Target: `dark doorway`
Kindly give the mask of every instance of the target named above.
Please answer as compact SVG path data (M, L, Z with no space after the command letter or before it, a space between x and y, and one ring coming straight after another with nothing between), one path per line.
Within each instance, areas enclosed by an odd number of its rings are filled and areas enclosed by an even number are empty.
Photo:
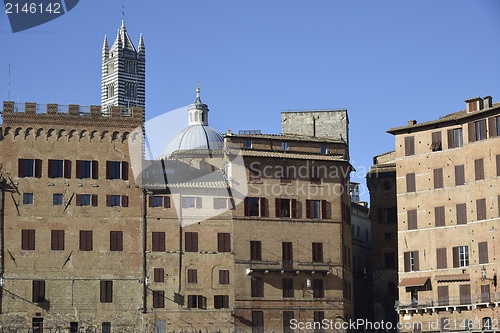
M70 325L70 333L78 333L78 322L71 322Z
M43 333L43 318L33 318L32 321L32 327L33 333Z

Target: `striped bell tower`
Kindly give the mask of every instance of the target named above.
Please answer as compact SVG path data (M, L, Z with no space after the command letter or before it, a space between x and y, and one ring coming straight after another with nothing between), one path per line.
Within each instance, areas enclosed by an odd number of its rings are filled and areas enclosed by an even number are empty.
M104 38L104 42L102 50L102 90L101 111L103 115L110 115L110 106L121 106L123 110L124 115L131 114L131 108L135 106L141 107L145 110L145 44L141 33L137 52L127 32L123 19L122 24L119 30L114 44L109 49L106 35Z

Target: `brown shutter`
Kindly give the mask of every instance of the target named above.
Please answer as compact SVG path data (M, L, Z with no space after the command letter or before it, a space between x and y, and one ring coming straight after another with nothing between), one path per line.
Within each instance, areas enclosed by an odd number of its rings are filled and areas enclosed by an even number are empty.
M82 178L81 175L81 162L83 161L79 160L76 160L75 172L75 176L77 179L81 179Z
M460 204L457 204L456 206L457 220L457 224L467 224L467 217L466 204L464 203Z
M480 159L476 159L474 160L475 176L475 180L483 180L484 178L484 163L482 158Z
M484 264L488 263L488 247L487 242L479 242L478 244L479 260L479 264Z
M306 198L306 218L311 218L311 200L307 200Z
M109 206L107 207L111 206L111 195L106 195L106 206Z
M448 148L449 149L455 148L454 134L454 130L453 129L449 129L448 131L447 129Z
M481 121L480 119L481 125L481 138L482 140L486 139L486 129L487 123L486 119L482 119Z
M389 210L389 217L388 222L393 224L397 223L397 207L390 207Z
M122 207L128 207L129 201L129 200L128 196L124 195L122 195L121 198L121 203Z
M64 160L64 178L69 179L71 179L71 167L72 163L71 160Z
M475 142L475 130L474 123L472 122L470 122L467 124L468 128L468 137L469 143Z
M168 196L164 196L163 199L164 208L169 208L171 207L170 202L170 197Z
M53 161L54 160L50 159L48 161L48 178L52 178L54 177L53 174Z
M263 217L267 217L268 215L268 203L267 205L268 200L267 198L261 197L260 200L260 216Z
M118 231L117 234L117 250L119 251L123 251L123 233L122 231Z
M321 218L323 219L327 219L328 217L327 205L327 201L325 200L321 200Z
M464 285L459 285L460 300L460 304L464 305L467 304L471 304L471 299L470 284L466 284Z
M481 285L481 302L488 303L490 302L490 286L489 284L487 285Z
M442 269L447 268L447 257L446 248L438 248L437 250L436 248L437 267L437 269Z
M496 155L496 175L499 176L500 176L500 154Z
M438 286L438 305L441 306L445 306L449 304L449 290L448 286Z
M124 160L121 164L122 170L122 180L127 180L129 179L128 175L129 169L129 163L125 161Z
M154 196L152 195L151 194L148 198L148 206L150 207L154 207Z
M443 168L433 169L434 183L434 189L443 188Z
M497 136L496 119L496 117L489 117L488 120L488 124L489 138L492 138Z
M434 151L438 151L442 150L442 139L441 132L433 132L431 136L432 136L432 138L431 149Z
M414 141L414 137L412 136L408 137L405 137L405 156L415 155Z
M110 251L116 251L117 246L116 243L116 232L112 231L110 231Z
M245 197L244 202L244 216L250 216L249 211L249 198L247 197Z
M415 177L415 173L410 173L406 174L406 186L407 192L415 192L416 190Z
M419 271L419 251L413 251L413 259L414 267L414 271Z
M465 184L465 180L464 165L456 165L455 168L455 185L458 186L463 185Z
M441 207L436 207L434 208L435 214L435 225L436 227L440 227L445 226L446 222L445 221L445 210L444 206L439 206Z
M93 231L89 230L91 231L86 231L86 248L88 251L92 251L93 249Z
M292 218L296 218L298 217L297 204L297 200L295 199L291 199L291 216Z
M498 197L498 214L500 218L500 194Z
M405 272L409 272L410 270L410 252L404 252L404 268Z
M98 179L98 161L93 160L91 163L91 173L92 179Z
M417 210L408 210L407 213L407 224L408 230L411 230L418 229L417 212Z
M477 220L485 220L486 218L486 199L484 198L480 199L477 199L476 202Z
M34 170L36 179L37 178L41 178L42 172L42 160L38 159L35 159L35 163Z
M164 282L164 269L162 268L154 268L154 282Z
M111 161L106 161L106 179L111 179Z
M18 177L20 178L24 177L24 159L20 158L18 160ZM498 155L496 156L498 157ZM498 158L497 159L498 162ZM497 164L498 166L498 163Z
M281 217L281 200L280 198L276 198L275 201L275 209L276 217Z
M94 194L92 194L91 197L92 206L98 206L98 195Z
M81 194L76 194L76 204L77 206L81 206Z
M453 267L455 268L460 266L459 261L459 247L453 247L452 251L453 257Z
M185 250L186 252L190 252L192 247L192 240L191 233L187 232L185 234Z
M201 209L202 207L202 197L196 197L195 200L195 204L196 208Z

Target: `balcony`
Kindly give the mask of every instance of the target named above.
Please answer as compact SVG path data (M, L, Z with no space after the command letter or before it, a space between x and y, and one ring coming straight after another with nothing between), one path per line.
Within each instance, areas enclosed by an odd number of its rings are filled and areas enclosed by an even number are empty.
M402 313L406 314L419 313L446 311L452 312L453 311L472 310L477 308L494 307L498 307L500 303L500 293L482 293L484 294L464 295L460 297L443 297L435 299L429 298L408 301L402 300L396 300L395 304L395 308L398 314Z
M249 275L255 272L260 272L264 274L271 272L276 272L282 274L286 272L293 272L297 274L302 273L306 273L310 274L319 273L330 274L333 266L340 266L340 263L322 262L317 262L295 261L291 260L271 261L265 261L244 260L236 263L247 265L247 274Z

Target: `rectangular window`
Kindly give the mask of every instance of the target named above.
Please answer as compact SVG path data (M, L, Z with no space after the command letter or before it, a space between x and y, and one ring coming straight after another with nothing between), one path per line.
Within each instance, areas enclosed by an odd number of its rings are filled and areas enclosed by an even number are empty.
M288 147L288 142L283 142L281 143L282 151L288 151L289 145Z
M446 222L445 221L445 210L444 206L439 206L441 207L436 207L434 208L435 214L435 225L436 227L440 227L445 226Z
M44 303L45 301L45 281L43 280L33 280L32 283L32 302L35 303Z
M449 304L449 287L447 286L438 286L438 305L441 306L445 306Z
M244 140L244 148L247 149L251 149L252 147L252 140L248 139Z
M491 301L490 296L490 285L488 284L486 285L481 285L481 302L488 303Z
M251 280L251 297L264 297L264 284L262 278L263 277L252 277Z
M161 196L153 196L152 199L152 203L153 201L152 207L162 207L163 205L163 197Z
M188 295L188 308L195 308L206 309L206 297L205 297L201 295Z
M128 162L124 161L106 161L106 179L117 179L128 180Z
M312 261L315 262L323 262L323 243L317 243L313 242L312 245Z
M396 207L389 207L387 208L378 208L377 213L378 222L381 224L393 224L397 223L397 211Z
M276 217L297 218L297 200L295 199L287 199L276 198L275 203Z
M48 162L48 177L51 178L63 178L70 179L71 177L71 161L69 160L57 160L49 159Z
M405 156L410 156L415 154L414 137L412 136L408 136L410 137L405 137Z
M434 151L441 151L442 149L442 138L440 130L439 132L434 132L432 133L432 137L431 150Z
M108 195L106 196L107 206L110 207L114 207L121 206L121 196L119 195Z
M488 259L488 243L486 242L479 242L478 245L479 263L480 264L485 264L489 262Z
M480 180L484 180L484 162L482 158L480 159L476 159L474 160L475 174L475 179L476 181Z
M291 268L293 267L293 246L292 242L282 242L282 264L284 269Z
M153 296L153 308L164 308L165 306L165 291L161 290L163 291L154 291L152 292Z
M227 209L228 205L228 198L213 198L213 208L216 209Z
M121 231L110 231L110 251L123 251L123 232Z
M38 159L18 159L18 176L19 178L28 177L32 177L41 178L41 173L42 161Z
M483 199L478 199L476 200L476 204L477 220L485 220L486 218L486 199L482 198Z
M261 241L250 241L250 259L252 260L261 261L262 259L262 252Z
M322 179L320 173L320 167L311 167L310 170L310 183L314 185L322 185Z
M196 232L185 232L185 251L188 252L198 252L198 233Z
M187 273L188 279L188 283L196 284L197 282L197 269L188 269L188 275Z
M283 298L292 298L294 297L293 280L292 278L283 278L282 281L282 286Z
M252 163L249 170L249 182L253 182L257 183L261 182L261 177L260 164L256 163Z
M459 246L457 247L453 247L453 267L457 268L458 267L465 267L469 266L469 255L468 246Z
M77 160L76 163L76 178L79 179L98 179L98 161L92 160L93 161L87 160Z
M443 182L443 168L433 169L434 183L434 189L442 188L444 187Z
M102 322L102 333L111 333L111 322Z
M447 131L448 141L448 148L451 149L461 147L463 146L463 133L462 128L458 128L454 129L451 129Z
M283 311L283 333L294 333L294 331L292 328L292 321L294 318L294 312L292 311Z
M324 319L325 319L324 311L314 311L313 315L314 319L314 324L315 322L314 329L314 333L322 333L325 331L321 324L322 324ZM320 324L315 324L318 323Z
M22 230L21 249L24 250L35 250L35 230Z
M437 249L436 250L437 268L438 269L443 269L447 268L447 253L446 248L439 248Z
M466 204L464 203L460 204L457 204L456 206L456 210L457 224L459 225L463 224L467 224L467 215Z
M101 280L100 283L100 302L103 303L112 303L113 301L113 281L107 280Z
M164 282L165 273L163 268L154 268L154 282Z
M79 247L80 251L92 251L93 249L93 231L91 230L80 230L80 232Z
M313 297L316 298L324 298L324 292L323 283L323 279L313 279L312 283L313 287Z
M411 251L409 252L404 252L404 266L405 272L409 272L418 271L419 269L419 255L418 251Z
M92 206L96 206L97 204L97 195L85 194L76 194L76 205L79 206L90 206L92 202L96 204ZM92 198L95 196L95 199Z
M265 198L251 197L246 197L244 200L244 212L245 216L257 216L264 217L268 216L267 211L267 199Z
M64 230L51 230L51 250L64 250Z
M230 240L230 233L218 233L217 236L218 248L218 252L230 252L231 247Z
M252 333L264 333L264 312L262 311L252 311Z
M484 119L477 121L468 123L468 134L469 142L473 142L482 140L486 139L486 119Z
M30 205L34 204L34 197L33 193L23 193L23 204L26 205Z
M326 218L326 200L306 200L306 218L318 219L322 218Z
M165 252L166 248L165 247L165 232L152 232L152 251L155 252Z
M202 207L202 198L200 197L182 197L182 208L194 208L201 209Z
M465 183L465 173L464 166L463 164L461 165L456 165L455 168L455 185L457 186L464 185Z
M63 194L53 194L53 205L62 205L63 203Z
M227 295L214 295L214 308L217 309L225 308L229 308L229 296Z
M406 174L406 187L407 193L416 192L416 186L415 173L408 173L410 174Z
M229 270L219 270L219 284L229 284Z
M395 256L394 252L389 252L384 254L385 262L385 269L395 269L396 267Z
M471 297L470 284L466 284L464 285L459 285L460 300L460 304L462 305L466 305L471 304Z
M408 210L407 212L408 230L411 230L418 229L417 214L417 210Z
M326 154L327 152L327 148L326 144L321 144L320 147L320 154Z

